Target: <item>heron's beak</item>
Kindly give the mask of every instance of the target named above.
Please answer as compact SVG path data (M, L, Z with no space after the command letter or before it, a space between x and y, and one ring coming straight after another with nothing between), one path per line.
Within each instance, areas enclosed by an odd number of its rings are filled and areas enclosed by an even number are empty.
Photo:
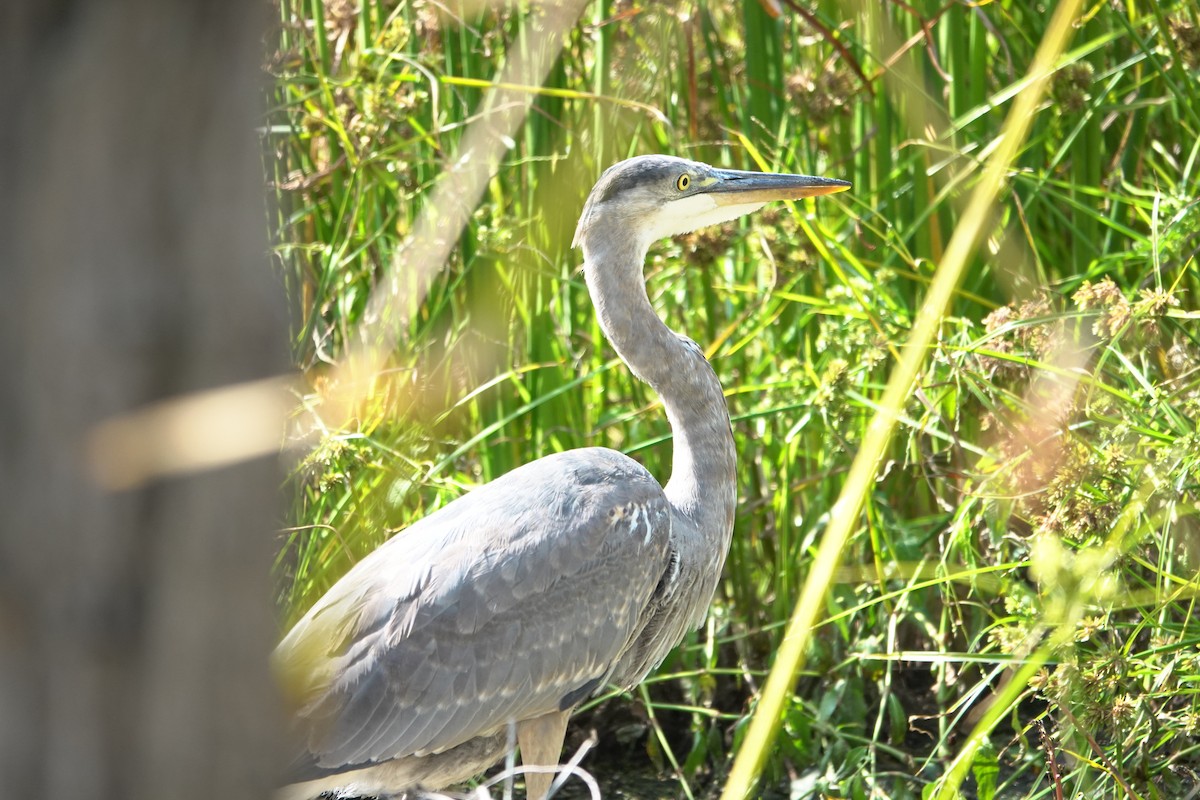
M782 200L792 200L844 191L851 187L851 183L843 180L794 174L768 173L728 170L715 170L713 182L701 191L711 196L717 206L743 205Z

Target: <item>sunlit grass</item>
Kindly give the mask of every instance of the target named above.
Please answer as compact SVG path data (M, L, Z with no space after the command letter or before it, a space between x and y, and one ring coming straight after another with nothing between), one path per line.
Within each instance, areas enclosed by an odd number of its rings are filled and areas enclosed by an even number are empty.
M629 376L600 338L569 241L583 197L602 168L625 155L659 150L719 163L851 178L854 191L656 245L646 266L651 299L669 324L703 344L724 384L739 445L740 508L733 547L709 626L688 640L636 697L648 722L639 747L696 795L724 777L849 470L950 240L1045 32L1047 9L1032 3L848 5L827 0L801 14L785 4L775 20L765 4L589 4L550 73L447 258L364 390L339 366L369 320L377 285L405 266L401 249L470 126L505 60L538 33L524 8L482 9L457 22L427 3L280 3L273 107L266 129L278 199L273 218L280 268L296 310L293 351L307 378L295 411L296 430L321 434L289 482L294 505L279 563L283 618L294 619L351 564L392 533L471 488L542 454L598 443L631 453L663 479L669 473L670 431L651 393ZM1200 19L1191 3L1088 6L1037 110L976 256L969 261L848 539L767 764L766 784L843 797L916 797L962 763L981 797L1186 797L1200 768L1200 631L1194 622L1200 560L1197 477L1200 472L1200 274L1195 259L1200 237ZM1008 709L975 748L963 749L969 733L994 708Z

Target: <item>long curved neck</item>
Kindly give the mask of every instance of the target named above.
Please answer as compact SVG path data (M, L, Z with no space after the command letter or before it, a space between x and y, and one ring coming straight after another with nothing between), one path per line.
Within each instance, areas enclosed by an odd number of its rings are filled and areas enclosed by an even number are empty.
M629 240L599 248L586 239L583 243L587 284L603 331L634 374L647 382L659 395L671 425L674 441L672 473L664 491L677 512L692 522L703 536L719 541L721 562L729 542L736 499L736 457L728 412L720 384L707 360L695 345L672 332L657 316L648 299L642 273L647 244Z

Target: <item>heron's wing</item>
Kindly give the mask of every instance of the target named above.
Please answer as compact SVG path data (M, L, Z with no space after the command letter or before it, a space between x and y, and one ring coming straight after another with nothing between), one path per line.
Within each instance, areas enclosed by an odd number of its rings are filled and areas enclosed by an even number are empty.
M507 724L571 706L602 684L638 630L639 620L669 562L670 509L658 483L637 463L611 450L592 448L542 458L474 491L399 534L350 570L286 637L274 655L286 686L300 690L310 753L321 767L336 767L442 751Z

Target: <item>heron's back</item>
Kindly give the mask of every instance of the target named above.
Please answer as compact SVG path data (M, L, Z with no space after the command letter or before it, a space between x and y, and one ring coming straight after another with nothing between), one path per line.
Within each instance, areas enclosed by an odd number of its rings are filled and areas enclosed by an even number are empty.
M660 486L644 468L619 452L590 447L541 458L471 492L401 532L353 567L299 622L278 647L274 658L286 685L297 696L310 767L323 773L406 756L437 753L503 728L508 723L572 706L605 682L644 624L643 616L669 563L670 511Z

